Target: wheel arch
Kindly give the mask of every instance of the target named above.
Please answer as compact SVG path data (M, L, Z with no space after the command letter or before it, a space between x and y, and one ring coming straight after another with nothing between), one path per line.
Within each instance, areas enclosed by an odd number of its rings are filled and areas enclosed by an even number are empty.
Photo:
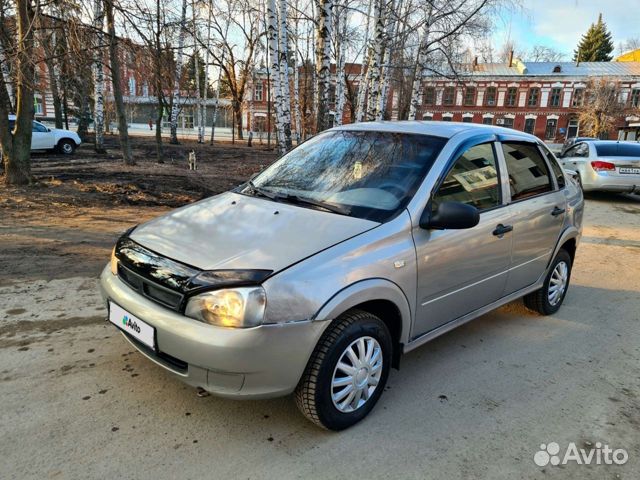
M406 296L399 286L389 280L377 278L358 281L348 286L338 292L322 306L314 316L312 320L333 320L345 312L354 309L364 310L377 316L386 324L391 334L394 346L393 359L393 366L397 368L399 364L399 359L404 345L407 341L411 325L411 310L409 302Z

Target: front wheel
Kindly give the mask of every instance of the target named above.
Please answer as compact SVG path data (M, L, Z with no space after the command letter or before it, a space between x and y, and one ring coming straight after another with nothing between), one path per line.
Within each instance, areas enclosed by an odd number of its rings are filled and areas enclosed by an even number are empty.
M543 315L550 315L558 311L562 304L568 289L570 279L572 264L572 259L568 252L561 248L553 261L546 277L542 288L525 296L524 301L526 307Z
M58 142L58 146L57 147L59 152L66 155L70 155L73 154L76 148L76 143L71 140L67 139L63 139Z
M312 422L324 428L337 431L350 427L367 416L376 404L384 389L390 370L392 343L388 328L378 317L370 313L358 310L352 310L337 318L324 332L309 361L305 371L296 389L295 398L299 409Z

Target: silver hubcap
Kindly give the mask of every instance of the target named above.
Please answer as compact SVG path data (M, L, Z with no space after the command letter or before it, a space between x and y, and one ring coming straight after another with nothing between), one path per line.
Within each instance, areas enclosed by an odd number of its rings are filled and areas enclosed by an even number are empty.
M63 146L63 151L66 153L71 153L72 149L72 146L70 144L66 143L64 143Z
M548 289L548 297L549 303L553 306L557 305L562 298L566 288L568 280L568 265L563 261L557 264L552 273Z
M382 356L382 350L377 340L368 336L364 336L351 343L342 354L335 368L332 379L331 392L333 404L340 412L347 413L352 412L363 406L373 394L379 383L382 372L383 361Z

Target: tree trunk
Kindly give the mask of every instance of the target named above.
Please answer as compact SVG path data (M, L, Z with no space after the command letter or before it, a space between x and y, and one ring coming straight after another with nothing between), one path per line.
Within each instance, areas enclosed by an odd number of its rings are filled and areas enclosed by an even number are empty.
M198 31L195 5L192 5L193 25L194 49L194 62L195 78L196 100L196 114L197 130L198 134L197 137L200 144L204 143L204 129L202 112L203 106L200 81L199 60L199 48Z
M179 144L177 136L178 117L180 109L180 86L184 57L184 47L186 32L186 22L187 0L182 1L180 28L178 40L177 53L174 83L173 100L170 118L170 143L175 144Z
M368 94L366 119L369 121L375 120L378 103L378 98L380 94L380 78L381 74L380 69L382 58L384 43L384 27L385 23L384 0L375 0L374 12L375 22L375 34L373 44L373 50L368 67L370 82Z
M349 11L343 8L341 12L337 15L336 28L337 48L338 56L336 76L336 88L335 125L342 125L343 114L346 98L346 82L345 71L346 41L347 29L349 18Z
M426 20L420 41L418 53L414 74L414 78L412 86L408 120L416 120L416 117L420 102L422 91L422 84L423 70L427 60L427 55L429 36L430 32L431 10L429 12L429 18Z
M296 14L296 18L294 22L294 30L293 34L294 40L294 89L294 109L295 121L296 143L298 146L301 142L302 134L302 127L301 114L299 90L300 90L299 68L298 63L298 19ZM298 1L296 0L295 6L296 12L298 9Z
M329 116L330 63L331 47L331 33L333 0L315 0L317 13L316 24L316 67L318 88L317 89L317 112L316 131L320 132L330 127Z
M95 142L95 151L99 153L105 153L104 141L105 121L104 109L105 105L104 98L104 79L103 52L102 48L103 42L104 14L102 0L94 0L94 21L93 26L96 33L96 44L94 52L94 120Z
M267 5L267 28L268 48L270 68L270 74L273 81L273 88L272 92L274 99L274 104L276 115L276 133L278 145L281 153L284 153L285 138L282 109L282 103L283 99L282 94L279 56L278 51L278 30L276 4L276 0L268 0Z
M369 0L368 5L365 27L364 48L364 54L366 54L366 62L364 58L360 70L358 89L357 108L355 116L355 122L362 122L364 118L365 107L365 103L367 96L370 71L366 66L370 61L371 57L373 54L373 46L369 44L370 17L372 4L374 0Z
M204 64L204 86L202 106L202 115L203 119L202 132L202 143L204 143L205 139L207 119L207 108L209 84L209 61L211 38L212 5L211 2L208 6L207 29L207 34Z
M115 30L113 6L113 0L105 0L105 9L107 20L107 27L109 35L109 48L110 66L115 108L118 121L119 140L124 162L127 165L134 165L135 161L133 158L128 133L128 127L125 108L122 96L122 89L120 63L117 47L117 39Z
M219 105L220 91L221 87L222 73L222 68L220 68L217 81L216 88L216 93L214 101L213 109L212 114L212 127L210 141L210 145L213 145L214 141L216 124ZM221 62L224 62L224 53L221 59Z
M51 39L47 37L47 31L44 25L41 40L45 56L44 60L46 64L49 83L49 87L53 100L55 128L59 129L63 129L63 121L62 102L59 91L59 71L57 58L59 51L57 40L56 26L55 23L52 27Z
M395 32L398 15L402 8L402 0L391 0L391 8L389 11L393 16L388 27L387 40L382 68L380 91L376 115L376 120L379 121L384 120L386 109L388 102L388 95L390 80L390 72L392 49L393 42L396 42Z
M281 90L282 94L281 107L284 144L281 149L284 153L292 149L291 128L291 103L288 66L288 45L286 0L279 0L279 66Z
M33 20L34 14L30 0L16 0L16 21L17 25L16 54L16 122L13 134L9 131L8 122L9 109L11 104L6 83L3 78L0 90L0 142L5 172L4 180L6 184L15 185L29 184L32 180L30 166L31 143L32 133L32 122L34 114L34 97L33 86L35 82L35 72L33 60L34 53L34 37Z
M155 43L155 58L154 67L155 93L157 101L156 112L155 144L156 148L156 159L157 163L164 163L163 155L162 136L162 128L164 104L163 101L163 86L162 82L163 74L163 64L161 39L162 27L161 23L162 7L162 0L156 0L156 9L155 14L156 28L154 41Z

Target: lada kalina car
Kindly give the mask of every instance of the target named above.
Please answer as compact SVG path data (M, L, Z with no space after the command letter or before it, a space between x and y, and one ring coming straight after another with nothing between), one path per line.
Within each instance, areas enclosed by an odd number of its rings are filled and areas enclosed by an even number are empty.
M263 398L292 394L304 416L323 428L338 430L351 426L369 414L383 393L391 367L398 367L402 355L487 312L522 296L528 307L546 316L559 310L567 292L572 265L581 234L583 199L579 185L561 168L553 154L534 136L498 127L447 122L369 122L333 128L306 141L237 189L185 206L123 233L101 277L101 288L109 310L109 319L142 354L190 385L229 398Z

